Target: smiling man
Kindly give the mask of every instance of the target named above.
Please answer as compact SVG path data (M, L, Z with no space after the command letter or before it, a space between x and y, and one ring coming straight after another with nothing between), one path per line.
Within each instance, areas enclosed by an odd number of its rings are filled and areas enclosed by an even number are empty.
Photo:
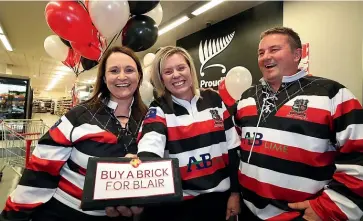
M262 33L258 51L258 63L263 76L259 84L244 92L238 104L235 117L236 123L242 129L241 159L239 181L242 188L243 199L241 217L245 220L306 220L310 221L347 220L360 220L363 214L363 112L361 104L347 88L337 82L325 78L308 76L303 70L299 70L298 66L301 58L301 41L298 34L288 27L270 29Z

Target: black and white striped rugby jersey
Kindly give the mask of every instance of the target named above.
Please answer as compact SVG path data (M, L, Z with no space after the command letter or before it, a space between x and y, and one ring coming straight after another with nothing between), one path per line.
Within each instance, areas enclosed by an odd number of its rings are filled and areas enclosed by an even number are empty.
M138 153L148 152L163 157L177 158L179 161L184 199L189 199L201 194L213 192L222 192L230 190L233 192L238 192L238 166L239 162L237 152L240 144L240 140L234 127L232 119L218 94L211 90L202 90L199 96L195 96L190 102L173 97L172 100L173 108L169 107L167 103L163 98L153 101L150 106L149 111L144 120L138 140Z
M363 111L360 103L347 88L334 81L318 77L306 76L305 72L301 71L292 76L284 77L280 90L273 92L265 82L252 87L244 93L238 104L235 119L242 132L241 155L241 161L239 179L242 189L243 200L253 213L263 220L292 220L301 214L288 208L287 203L309 200L312 208L324 221L331 220L360 220L363 214Z
M8 198L5 208L0 216L0 220L28 220L36 209L51 200L59 201L58 205L64 205L64 210L69 211L68 207L72 208L73 213L66 214L68 220L95 220L96 216L101 218L106 217L105 211L83 211L79 209L82 195L87 165L89 157L122 157L129 153L137 153L136 141L138 129L137 128L137 123L130 118L129 123L129 131L122 128L119 122L116 118L113 113L118 104L110 100L106 105L102 103L99 107L95 108L88 105L82 105L76 106L59 119L59 120L39 141L33 152L28 165L24 172L18 185L15 190ZM62 208L57 208L57 211L62 211Z

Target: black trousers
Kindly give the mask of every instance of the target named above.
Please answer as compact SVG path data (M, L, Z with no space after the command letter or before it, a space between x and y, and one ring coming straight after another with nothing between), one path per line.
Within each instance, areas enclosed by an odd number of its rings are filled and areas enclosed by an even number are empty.
M132 218L124 217L111 218L106 216L93 216L82 213L71 208L65 205L57 200L53 198L36 210L32 216L32 221L132 221Z
M140 221L224 221L226 216L226 212L228 199L231 193L228 192L221 193L211 193L203 194L192 199L176 203L169 203L161 204L154 206L145 207L144 212L141 214Z

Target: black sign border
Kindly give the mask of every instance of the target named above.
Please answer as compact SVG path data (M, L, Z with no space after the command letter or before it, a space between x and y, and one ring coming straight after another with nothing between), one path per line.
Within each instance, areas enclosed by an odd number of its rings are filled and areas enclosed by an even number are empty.
M174 194L163 195L132 198L124 198L101 200L94 200L93 197L95 185L96 171L98 163L107 163L130 162L132 158L109 158L107 157L97 158L89 158L87 168L87 172L85 178L81 203L80 208L85 211L96 210L100 210L104 209L109 206L141 206L166 202L177 202L182 201L183 197L183 193L182 189L181 178L179 167L179 163L178 159L172 158L153 158L149 157L145 158L140 157L141 162L148 162L167 161L171 161L174 179Z

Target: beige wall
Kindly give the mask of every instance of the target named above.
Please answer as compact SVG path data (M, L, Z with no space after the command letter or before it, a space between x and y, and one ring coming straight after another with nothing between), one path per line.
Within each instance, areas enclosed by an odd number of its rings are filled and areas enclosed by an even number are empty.
M361 101L363 92L362 86L363 78L363 52L362 48L363 32L363 2L324 2L286 1L284 4L284 10L283 21L284 25L292 28L299 33L303 43L310 43L310 68L311 74L335 80L341 83L351 90L356 97Z

